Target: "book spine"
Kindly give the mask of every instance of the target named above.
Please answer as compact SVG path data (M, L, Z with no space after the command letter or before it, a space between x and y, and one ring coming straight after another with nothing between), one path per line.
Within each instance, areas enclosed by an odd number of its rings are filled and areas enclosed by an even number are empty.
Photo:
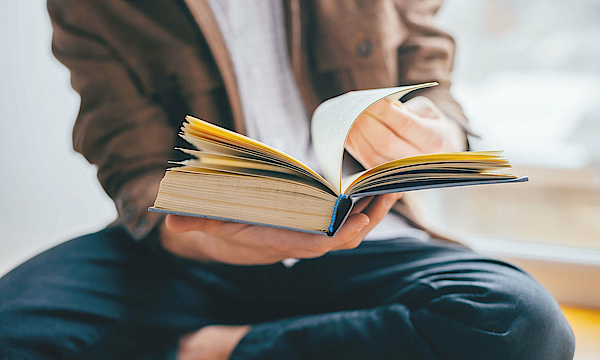
M334 236L346 220L350 213L350 212L354 205L354 199L350 196L342 194L337 200L335 204L334 210L332 216L332 220L329 227L326 232L326 235L330 237Z
M344 194L341 194L336 201L334 208L330 225L328 229L329 234L334 232L334 226L339 205L341 201L342 200L348 198L348 196Z

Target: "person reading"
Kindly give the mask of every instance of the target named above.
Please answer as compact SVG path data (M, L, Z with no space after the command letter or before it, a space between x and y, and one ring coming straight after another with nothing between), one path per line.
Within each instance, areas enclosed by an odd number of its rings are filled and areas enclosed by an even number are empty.
M98 168L98 178L120 212L118 222L99 232L68 241L29 260L0 279L0 357L18 359L462 359L572 359L574 346L573 334L554 299L532 277L512 265L476 253L420 225L408 197L398 193L375 195L358 200L334 236L236 222L150 212L169 161L190 159L175 148L186 147L177 134L186 113L288 153L318 173L332 170L319 168L310 131L310 114L324 101L350 91L438 82L439 86L415 91L402 98L402 107L394 101L378 101L357 118L344 143L346 175L410 156L467 151L468 122L450 92L455 41L434 26L434 17L442 1L220 0L89 1L47 0L53 27L53 54L70 69L72 86L81 96L81 107L74 129L74 147ZM219 183L202 191L219 193Z

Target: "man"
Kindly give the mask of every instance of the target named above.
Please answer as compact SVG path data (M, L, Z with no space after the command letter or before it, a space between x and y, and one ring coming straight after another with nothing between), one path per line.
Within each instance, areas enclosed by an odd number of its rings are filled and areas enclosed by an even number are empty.
M378 102L353 128L346 144L348 168L369 167L396 158L431 152L458 151L466 148L467 121L449 91L454 48L452 38L433 27L433 17L441 1L428 1L170 0L81 2L64 0L49 0L48 5L54 28L53 53L72 71L72 85L81 94L81 110L74 129L74 147L98 167L98 178L119 209L120 225L68 242L37 256L8 274L0 282L0 354L7 358L42 359L98 358L261 359L469 359L571 359L573 352L573 334L553 299L535 280L512 266L477 254L463 247L436 239L440 237L419 226L406 201L394 194L363 200L336 236L331 238L256 226L148 213L168 160L175 159L176 132L186 112L276 146L309 163L314 160L310 143L308 116L321 101L350 90L438 81L441 86L421 92L401 106L387 101Z

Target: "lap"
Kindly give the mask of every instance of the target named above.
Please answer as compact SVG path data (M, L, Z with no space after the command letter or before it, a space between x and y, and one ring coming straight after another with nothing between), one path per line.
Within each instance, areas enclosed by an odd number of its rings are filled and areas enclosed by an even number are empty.
M416 239L396 239L386 241L364 242L358 249L331 253L321 258L301 262L295 267L300 279L311 279L315 282L313 289L320 292L333 303L350 308L360 308L377 306L392 303L402 303L413 309L425 306L427 302L446 294L462 293L480 296L503 293L507 296L518 294L522 288L544 290L533 278L519 269L507 263L478 254L465 247L435 240L425 243Z
M12 351L7 358L73 358L75 354L88 353L91 358L132 358L145 352L158 351L184 333L221 320L226 311L218 305L226 302L220 297L227 297L230 290L239 288L230 280L223 279L221 273L205 266L197 266L191 271L185 271L168 257L154 255L145 244L135 242L120 228L112 228L66 242L31 259L0 279L0 358L4 358L2 351ZM106 348L112 348L109 354Z
M364 243L355 252L345 251L329 254L319 259L300 263L297 270L311 273L318 279L321 295L332 311L377 308L386 316L400 316L410 329L441 358L468 358L467 354L477 354L489 359L514 358L543 359L571 357L573 349L573 334L557 303L539 283L529 275L510 264L480 255L466 248L440 242L422 243L415 239L399 239L386 241ZM401 332L400 337L409 335Z
M184 333L212 323L231 324L249 324L305 315L375 307L393 303L404 304L418 316L434 314L443 320L444 315L463 316L465 325L487 324L492 327L484 330L499 331L510 323L500 324L480 317L488 316L492 319L489 304L500 304L498 311L527 297L538 297L544 291L532 278L510 265L480 256L465 248L434 243L427 244L413 239L402 239L379 242L366 242L357 249L331 253L318 259L304 260L288 270L280 264L265 266L233 266L218 264L203 264L152 253L145 245L133 242L122 230L114 228L79 238L60 245L28 261L0 280L0 348L27 348L29 352L36 351L40 358L68 358L77 353L89 353L91 357L99 357L106 347L119 348L126 352L105 354L107 358L139 356L143 352L158 351ZM544 295L541 300L552 303L548 296Z

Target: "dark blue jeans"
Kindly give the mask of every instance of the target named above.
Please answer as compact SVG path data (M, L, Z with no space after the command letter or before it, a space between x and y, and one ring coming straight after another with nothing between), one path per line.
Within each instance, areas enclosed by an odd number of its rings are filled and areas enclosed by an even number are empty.
M465 248L435 242L425 243L409 238L378 242L366 242L356 249L334 252L317 259L302 261L289 269L280 264L265 266L237 266L201 263L178 259L150 245L156 243L156 233L143 243L135 243L120 229L112 228L64 243L26 262L0 280L0 359L146 359L174 358L178 337L209 324L252 324L253 328L242 340L232 355L233 359L538 359L572 359L575 341L569 326L552 297L531 277L511 265L481 256Z

